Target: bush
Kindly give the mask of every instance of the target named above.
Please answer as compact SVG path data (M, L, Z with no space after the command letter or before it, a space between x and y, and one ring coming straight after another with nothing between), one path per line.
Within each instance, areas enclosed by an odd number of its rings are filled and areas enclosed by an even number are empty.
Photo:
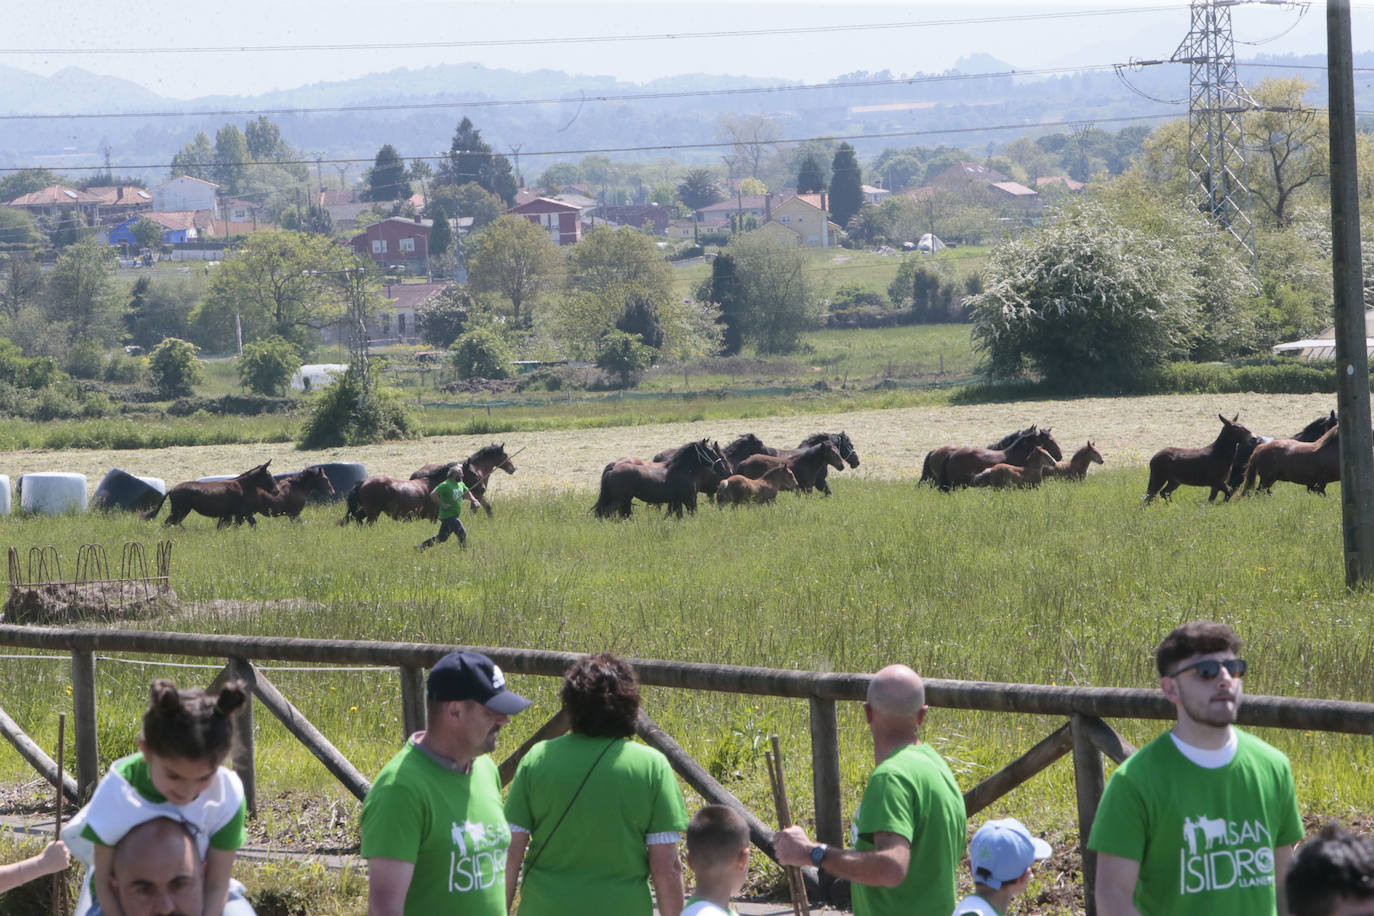
M124 384L133 384L138 382L143 376L147 363L146 359L139 357L131 357L118 349L104 367L104 379L108 382Z
M190 342L174 338L166 338L154 348L149 357L149 372L150 380L156 389L166 397L179 397L190 396L193 392L193 386L202 380L202 367L196 356L198 348Z
M101 376L104 365L104 350L96 341L82 339L75 342L67 355L66 370L71 377L82 379L95 379Z
M1250 392L1270 394L1331 393L1336 391L1337 371L1331 362L1306 362L1265 360L1239 364L1175 362L1149 371L1141 379L1137 391L1150 394L1179 393L1229 393Z
M355 369L351 369L324 390L302 428L298 449L315 449L372 443L392 439L411 438L415 433L414 421L404 406L400 392L378 386L374 381L367 387Z
M509 349L499 332L491 328L482 327L469 331L458 338L452 360L455 369L462 379L478 378L503 379L510 377L510 365L513 358Z
M270 396L283 394L293 374L301 366L301 357L295 347L281 336L275 335L248 343L236 361L238 374L242 384L256 394Z
M596 365L605 372L618 378L621 387L629 387L636 375L651 365L657 351L643 342L643 338L639 335L618 330L605 333L597 343Z

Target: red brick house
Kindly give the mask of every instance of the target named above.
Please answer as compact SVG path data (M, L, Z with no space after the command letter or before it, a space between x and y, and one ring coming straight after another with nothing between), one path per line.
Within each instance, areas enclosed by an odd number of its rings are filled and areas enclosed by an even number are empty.
M402 265L417 272L425 272L428 266L429 240L434 221L399 217L391 217L380 222L367 226L364 231L351 239L350 244L355 252L370 257L385 268L390 265Z
M581 233L580 208L563 202L543 197L538 197L508 211L509 213L523 217L548 232L551 239L560 246L575 245L580 239Z

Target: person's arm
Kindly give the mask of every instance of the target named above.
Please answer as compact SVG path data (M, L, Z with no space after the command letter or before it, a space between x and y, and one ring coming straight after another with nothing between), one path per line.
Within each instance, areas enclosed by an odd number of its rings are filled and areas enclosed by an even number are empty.
M508 913L512 911L519 880L520 872L530 839L530 833L523 831L512 831L511 839L506 858L506 908Z
M403 916L405 899L415 867L414 863L402 860L377 857L368 858L368 916Z
M1139 876L1140 863L1134 860L1099 852L1097 858L1095 899L1099 916L1140 916L1133 899Z
M910 863L910 841L902 835L886 831L878 831L874 833L874 849L865 851L829 848L821 867L829 874L868 886L896 887L905 879ZM774 834L773 843L779 864L802 867L811 866L810 852L818 844L810 840L801 827L793 826Z
M654 891L658 911L661 916L680 916L683 908L685 895L681 862L679 857L676 843L655 843L647 847L650 878Z
M65 844L60 841L54 841L49 843L41 853L27 859L8 865L0 866L0 892L5 892L42 876L61 871L70 866L70 855Z
M1290 912L1286 890L1286 878L1290 862L1294 853L1294 845L1289 845L1274 848L1274 872L1276 879L1276 909L1278 916L1287 916Z
M236 856L236 850L222 850L211 847L208 851L205 863L205 871L202 916L221 916L226 905L229 891L229 883Z
M112 883L114 848L97 842L94 845L92 886L99 889L98 893L101 910L108 916L125 916L116 896L111 889Z

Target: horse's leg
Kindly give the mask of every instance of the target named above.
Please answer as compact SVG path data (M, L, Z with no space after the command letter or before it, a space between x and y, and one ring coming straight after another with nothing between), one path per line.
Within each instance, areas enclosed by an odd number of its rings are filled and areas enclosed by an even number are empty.
M1169 479L1159 491L1159 495L1166 500L1170 499L1173 492L1180 486L1180 482L1175 479Z
M474 493L474 495L485 512L487 517L490 518L493 516L493 511L490 505L483 495L481 494Z

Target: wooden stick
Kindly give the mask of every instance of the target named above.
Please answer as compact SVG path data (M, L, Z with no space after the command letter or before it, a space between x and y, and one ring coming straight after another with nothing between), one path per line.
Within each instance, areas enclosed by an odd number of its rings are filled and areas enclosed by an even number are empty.
M63 821L63 806L64 798L63 787L65 740L65 714L59 714L57 754L56 806L54 840L59 840ZM51 908L53 916L62 916L66 911L66 885L65 870L53 874L53 890L51 900Z
M776 734L771 736L771 751L765 751L765 760L771 783L779 825L782 830L793 825L786 790L779 739ZM809 916L810 910L804 881L800 868L793 866L785 866L793 909L794 916Z

